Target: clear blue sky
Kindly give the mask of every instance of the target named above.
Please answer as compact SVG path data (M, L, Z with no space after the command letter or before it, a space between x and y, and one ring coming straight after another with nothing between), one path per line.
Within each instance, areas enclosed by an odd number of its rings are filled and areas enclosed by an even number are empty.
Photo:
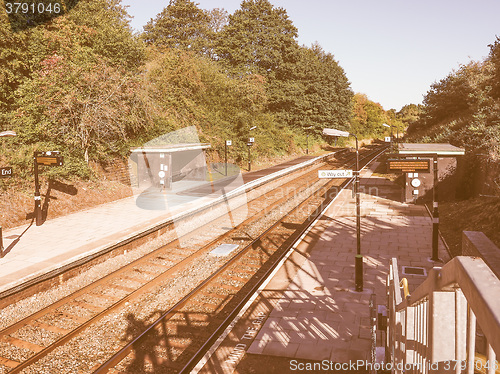
M344 69L354 91L367 94L370 99L381 104L386 110L393 108L398 110L405 104L420 103L433 82L438 81L463 64L473 60L481 60L489 54L488 44L494 43L496 35L500 36L500 0L269 0L273 5L285 8L290 18L299 31L298 43L309 46L316 41L327 51L333 54ZM132 27L139 31L152 18L168 5L169 0L122 0L123 5L129 5L128 12L133 16ZM223 8L232 14L240 5L240 0L195 0L202 9Z

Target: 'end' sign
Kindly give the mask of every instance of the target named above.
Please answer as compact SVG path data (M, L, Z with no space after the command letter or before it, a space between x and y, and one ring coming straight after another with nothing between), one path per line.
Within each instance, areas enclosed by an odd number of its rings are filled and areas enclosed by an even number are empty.
M12 177L13 173L12 171L12 167L1 167L0 170L0 178L7 178Z
M353 171L351 170L318 170L318 177L321 178L351 178L353 175Z

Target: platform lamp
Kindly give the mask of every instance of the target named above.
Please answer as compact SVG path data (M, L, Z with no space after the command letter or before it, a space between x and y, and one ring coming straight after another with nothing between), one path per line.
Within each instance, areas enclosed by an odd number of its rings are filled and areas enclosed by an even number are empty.
M250 136L250 131L251 131L257 128L257 126L254 126L249 129L249 140L247 144L248 148L248 171L251 171L251 148L253 145L253 140Z
M0 133L0 137L13 137L17 136L16 132L12 131L3 131L1 132ZM3 249L4 251L3 242L3 237L2 228L0 225L0 256L3 256Z
M361 240L360 217L360 190L359 185L360 181L359 174L360 171L359 166L359 153L358 140L357 136L351 133L344 131L332 129L328 135L339 137L347 137L351 136L355 138L356 142L356 161L355 180L356 210L356 230L357 246L357 250L355 258L355 291L359 292L363 291L363 257L361 253Z
M392 125L389 125L385 123L383 123L382 126L390 128L390 146L392 150L393 140L393 136Z
M4 132L0 132L0 137L13 137L17 135L14 131L2 131Z

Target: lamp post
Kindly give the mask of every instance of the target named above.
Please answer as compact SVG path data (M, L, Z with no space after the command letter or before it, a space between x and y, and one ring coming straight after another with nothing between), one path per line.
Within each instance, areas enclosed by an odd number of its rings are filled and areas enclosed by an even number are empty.
M254 126L249 129L249 142L247 143L248 149L248 171L251 171L251 148L253 144L252 138L250 138L250 131L251 131L257 128L257 126Z
M333 136L340 137L338 136L346 137L353 136L356 141L356 160L355 181L354 188L355 186L356 204L356 232L357 250L355 258L355 291L359 292L363 291L363 257L361 253L361 241L360 218L360 195L359 182L360 184L359 175L359 153L358 140L357 136L349 132L332 129L329 128L328 135Z
M389 125L385 123L383 123L382 126L390 128L390 146L392 150L393 140L392 141L393 136L392 125Z

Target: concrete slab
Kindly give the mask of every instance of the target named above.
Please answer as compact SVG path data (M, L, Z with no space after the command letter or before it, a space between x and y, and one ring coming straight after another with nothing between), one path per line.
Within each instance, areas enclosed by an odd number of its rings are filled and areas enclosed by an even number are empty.
M354 258L356 250L355 204L350 191L344 191L337 206L331 206L319 221L314 232L316 240L306 237L303 242L310 242L309 256L290 282L278 303L283 307L274 309L249 348L248 353L281 356L297 359L326 360L345 362L368 359L370 351L369 298L372 293L376 295L377 304L385 304L385 284L390 258L396 257L400 266L422 266L428 271L434 264L426 259L431 256L432 222L423 206L413 206L375 194L371 193L361 193L362 226L361 251L364 257L364 292L354 292ZM368 181L372 187L383 187L390 196L402 196L401 189L390 181L372 175L376 165L372 165L370 169L362 173L362 183ZM411 290L425 278L408 275ZM441 242L439 255L446 261L450 259ZM279 339L282 333L286 332L286 338ZM269 345L262 342L275 342Z

